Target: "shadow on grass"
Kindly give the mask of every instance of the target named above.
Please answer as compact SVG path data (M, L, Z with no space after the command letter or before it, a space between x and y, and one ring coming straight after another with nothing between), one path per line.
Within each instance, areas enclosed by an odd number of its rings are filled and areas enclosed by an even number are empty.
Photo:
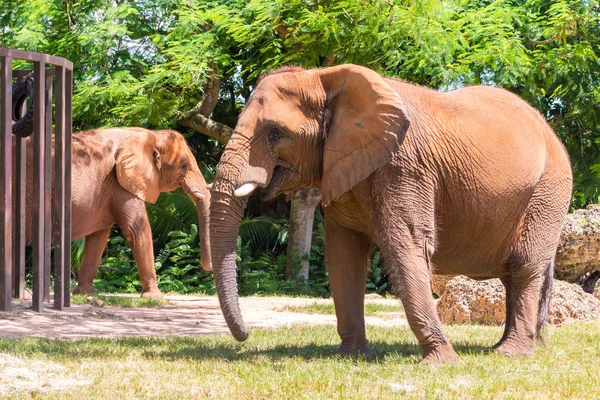
M230 361L239 360L251 360L262 357L266 357L275 360L298 358L306 360L315 360L333 358L356 360L356 357L341 356L337 355L338 345L330 345L311 344L303 345L276 345L272 347L260 349L246 349L242 346L227 346L209 347L196 343L196 345L174 351L159 351L152 350L144 352L144 356L150 358L162 358L172 361L183 359L188 359L201 361L207 359L225 359ZM373 358L367 359L358 358L366 362L379 362L391 355L396 357L419 362L422 357L422 351L420 346L413 343L380 343L375 342L370 345L374 353ZM486 355L494 352L490 347L477 345L459 345L454 347L459 356L470 355Z
M125 357L136 351L142 357L152 359L163 359L171 361L182 360L215 360L242 361L265 357L275 360L290 358L298 358L309 360L343 357L337 355L338 344L326 344L310 343L301 345L268 343L259 343L253 342L239 343L224 335L210 335L212 336L156 338L140 337L89 339L71 341L35 338L25 338L18 340L0 339L0 351L18 355L44 354L54 359L102 358L107 359ZM406 358L408 362L419 362L422 354L421 347L416 343L400 339L397 343L377 340L371 342L371 348L375 355L366 362L378 362L389 356L396 358ZM470 355L485 355L492 352L491 347L466 343L456 343L454 347L459 356ZM299 336L307 333L300 331Z

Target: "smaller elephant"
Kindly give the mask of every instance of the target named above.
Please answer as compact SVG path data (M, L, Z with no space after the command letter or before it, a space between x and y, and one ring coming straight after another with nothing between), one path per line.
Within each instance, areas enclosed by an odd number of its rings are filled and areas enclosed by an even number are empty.
M194 201L198 211L202 266L206 271L211 269L210 245L208 231L210 193L195 159L184 138L180 133L170 130L153 131L140 128L108 128L74 133L72 141L72 239L86 238L82 262L78 275L78 285L73 294L94 294L93 282L112 227L115 223L119 225L132 250L138 269L144 297L163 298L157 285L151 230L144 202L156 203L160 193L182 188ZM32 208L33 155L32 146L27 146L27 217L26 232L28 245L32 240Z

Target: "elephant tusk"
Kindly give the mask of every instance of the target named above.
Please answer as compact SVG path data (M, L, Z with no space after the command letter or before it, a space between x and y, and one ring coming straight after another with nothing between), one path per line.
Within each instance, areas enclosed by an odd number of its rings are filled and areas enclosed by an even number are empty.
M192 193L193 195L199 199L205 199L205 195L204 195L200 192L196 191Z
M242 197L246 196L250 194L255 190L258 185L255 183L247 183L235 190L234 195L237 197Z
M209 183L211 184L207 184L206 187L207 190L212 190L213 187L213 183Z

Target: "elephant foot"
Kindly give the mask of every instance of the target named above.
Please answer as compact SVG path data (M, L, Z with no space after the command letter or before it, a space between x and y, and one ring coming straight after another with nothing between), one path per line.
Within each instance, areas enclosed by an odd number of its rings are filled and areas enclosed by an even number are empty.
M525 344L521 342L514 340L505 340L500 342L493 346L494 351L498 353L507 355L516 356L527 356L533 354L533 343L529 344Z
M459 361L459 359L451 344L443 344L433 347L424 349L423 362L432 364L449 363L455 363Z
M164 299L164 294L157 288L142 292L141 297L145 298L156 299L160 299L160 300Z
M97 292L90 285L89 287L83 286L83 287L78 285L74 290L73 293L75 295L85 295L96 296Z
M335 354L343 357L358 358L372 359L374 355L367 342L360 344L342 344Z

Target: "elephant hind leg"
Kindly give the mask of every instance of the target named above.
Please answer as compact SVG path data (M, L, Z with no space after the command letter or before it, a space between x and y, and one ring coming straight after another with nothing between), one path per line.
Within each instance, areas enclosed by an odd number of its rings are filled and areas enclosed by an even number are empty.
M551 206L545 205L548 212L544 214L543 218L534 212L529 213L524 219L522 232L507 263L511 275L503 280L507 294L507 316L504 336L494 348L499 352L515 355L525 355L533 352L536 337L543 342L542 329L545 324L548 313L549 301L552 293L554 269L554 259L565 210L552 212ZM540 210L535 206L529 206L534 210Z
M507 323L504 336L495 347L496 351L516 355L529 354L533 352L536 337L541 339L542 330L547 318L549 302L552 293L555 255L564 219L571 197L571 188L570 179L566 179L564 173L550 167L543 175L533 191L516 239L509 253L507 264L510 275L504 283L507 289Z
M549 297L549 293L544 293L545 276L550 264L547 260L528 264L514 269L510 277L503 280L506 290L506 307L507 313L504 333L502 339L493 347L498 352L517 356L531 354L534 348L535 338L541 324L538 320L539 313L546 314L539 308L547 307L546 297Z
M78 280L78 285L72 294L88 294L92 295L97 294L93 288L93 281L98 271L99 264L109 236L110 234L110 228L95 232L85 237L85 243L82 262L77 276Z
M506 320L504 333L501 339L493 348L499 352L514 355L526 355L532 353L536 339L544 344L543 331L547 318L549 309L549 302L552 294L554 269L554 260L543 259L538 261L512 265L511 276L501 279L506 289Z

